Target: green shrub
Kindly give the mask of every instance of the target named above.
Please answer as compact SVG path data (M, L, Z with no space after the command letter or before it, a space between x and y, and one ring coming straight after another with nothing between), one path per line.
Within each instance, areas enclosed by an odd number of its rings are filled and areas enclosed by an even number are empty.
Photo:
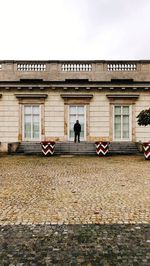
M139 113L137 117L139 119L137 121L138 125L143 126L145 126L150 125L150 107L149 109L143 110Z

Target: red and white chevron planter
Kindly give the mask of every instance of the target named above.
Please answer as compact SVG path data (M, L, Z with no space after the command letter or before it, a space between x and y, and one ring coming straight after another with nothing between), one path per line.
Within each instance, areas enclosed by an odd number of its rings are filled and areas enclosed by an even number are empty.
M41 142L42 150L42 152L45 156L49 155L53 155L54 154L55 146L55 142L53 141L43 141L45 142Z
M149 142L147 143L143 143L143 146L145 159L150 159L150 143Z
M96 151L97 155L102 156L104 156L108 153L109 149L109 144L111 143L102 141L97 141L96 143L95 141Z

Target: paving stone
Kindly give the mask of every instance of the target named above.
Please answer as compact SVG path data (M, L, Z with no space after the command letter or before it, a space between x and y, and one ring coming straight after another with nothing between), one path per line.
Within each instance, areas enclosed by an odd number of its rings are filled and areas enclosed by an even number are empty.
M23 266L26 265L38 266L57 265L65 266L69 265L94 266L120 265L129 266L135 265L144 266L150 265L150 229L149 225L150 221L150 199L149 195L150 187L149 171L145 171L149 166L149 162L145 160L140 156L116 156L103 158L95 157L48 157L48 158L32 156L28 157L24 156L2 156L0 162L0 262L2 266L13 265Z

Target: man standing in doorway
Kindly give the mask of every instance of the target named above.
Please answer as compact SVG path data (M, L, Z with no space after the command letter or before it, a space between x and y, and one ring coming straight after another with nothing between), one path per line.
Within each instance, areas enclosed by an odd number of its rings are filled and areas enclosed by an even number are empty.
M74 125L74 132L75 136L74 141L75 143L77 140L78 138L78 142L80 142L80 138L81 126L78 119L77 121L76 119L76 123Z

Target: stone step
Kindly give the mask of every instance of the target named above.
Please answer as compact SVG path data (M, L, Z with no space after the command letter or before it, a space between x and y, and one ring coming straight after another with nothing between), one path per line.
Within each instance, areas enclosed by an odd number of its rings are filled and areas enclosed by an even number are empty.
M55 153L58 154L77 154L92 155L96 154L95 149L95 144L90 142L82 142L78 143L70 142L60 142L62 143L57 143L55 149Z
M78 143L70 142L57 142L55 148L55 152L56 156L58 153L59 155L63 154L67 154L96 155L96 150L95 143L93 142L82 142ZM110 145L109 150L109 154L139 154L139 152L134 142L111 142ZM38 142L34 143L24 142L22 143L21 143L18 150L17 151L18 153L31 154L42 154L41 147L41 143Z
M109 153L112 154L139 154L139 152L135 144L136 143L130 142L111 142L110 144Z

